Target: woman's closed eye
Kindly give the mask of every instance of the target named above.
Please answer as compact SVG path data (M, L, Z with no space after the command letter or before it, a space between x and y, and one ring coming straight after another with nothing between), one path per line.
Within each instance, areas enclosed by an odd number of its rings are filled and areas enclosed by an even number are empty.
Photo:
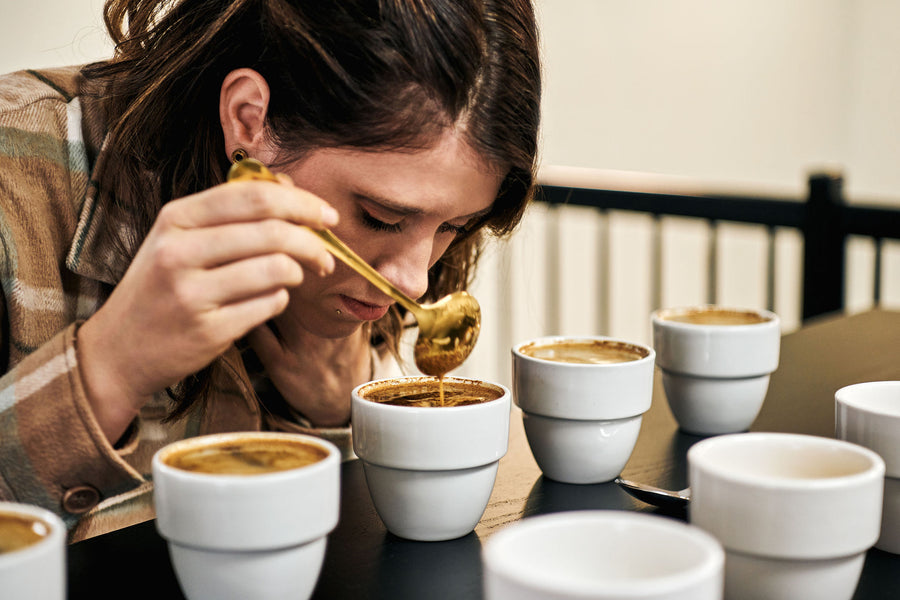
M439 233L452 233L456 236L462 236L469 232L468 222L464 225L454 225L450 223L443 223L439 228Z
M361 214L364 224L372 230L385 232L398 233L402 231L402 221L391 223L377 218L367 211L362 210ZM464 235L469 232L468 223L461 225L456 225L449 223L444 223L438 228L438 233L451 233L458 237Z
M397 233L401 231L402 229L400 222L390 223L380 220L364 210L361 213L363 223L368 227L376 231L380 231Z

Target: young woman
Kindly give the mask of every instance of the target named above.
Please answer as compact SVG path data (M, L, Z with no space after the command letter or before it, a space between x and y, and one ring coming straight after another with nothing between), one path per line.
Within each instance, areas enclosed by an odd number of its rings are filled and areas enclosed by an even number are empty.
M117 48L113 59L85 67L15 73L0 79L0 264L3 270L2 362L5 373L0 388L0 498L44 505L75 524L84 513L104 514L145 488L151 453L174 438L220 431L265 429L312 432L332 440L349 452L349 398L352 387L377 375L380 358L396 348L404 316L390 299L331 256L309 228L328 227L405 293L427 301L466 287L475 267L483 231L503 235L514 229L530 197L536 156L540 85L536 27L530 0L107 0L104 17ZM281 176L282 182L223 182L233 156L255 157Z

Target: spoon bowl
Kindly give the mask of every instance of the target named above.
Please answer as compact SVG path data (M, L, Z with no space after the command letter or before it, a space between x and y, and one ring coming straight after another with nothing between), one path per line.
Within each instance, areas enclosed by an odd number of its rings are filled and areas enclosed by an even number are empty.
M329 252L352 268L383 292L412 313L418 324L418 335L414 348L414 358L417 368L426 375L441 377L461 365L472 351L479 335L481 319L480 307L476 299L464 291L454 292L430 304L421 304L408 297L360 257L328 229L311 230L324 241ZM281 182L264 164L252 158L245 158L234 163L227 174L227 181L257 180Z
M439 377L461 365L471 352L477 340L480 330L480 307L476 299L464 291L458 291L446 296L431 304L421 305L413 312L420 327L414 349L415 362L420 371L425 374Z

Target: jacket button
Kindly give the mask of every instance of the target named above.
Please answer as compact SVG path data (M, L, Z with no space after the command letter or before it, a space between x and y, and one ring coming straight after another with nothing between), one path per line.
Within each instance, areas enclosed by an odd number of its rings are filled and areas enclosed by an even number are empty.
M99 503L100 499L100 493L94 487L86 486L77 486L66 490L62 498L62 508L67 512L71 514L81 514L87 512Z

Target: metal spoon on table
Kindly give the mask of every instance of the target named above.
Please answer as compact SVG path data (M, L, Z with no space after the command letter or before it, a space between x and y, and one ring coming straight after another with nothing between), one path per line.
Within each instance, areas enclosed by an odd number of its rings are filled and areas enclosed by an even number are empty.
M420 304L404 294L347 246L328 229L311 230L324 241L329 252L355 270L381 291L391 297L413 314L418 324L418 335L414 348L414 360L421 373L439 377L461 365L471 352L477 340L480 330L480 307L476 299L464 291L454 292L430 304ZM279 182L278 178L260 162L250 157L234 162L227 175L227 181L256 180Z
M686 509L690 501L690 488L686 488L678 491L664 489L642 483L632 481L617 477L614 481L624 490L635 498L644 502L660 508L669 509Z

